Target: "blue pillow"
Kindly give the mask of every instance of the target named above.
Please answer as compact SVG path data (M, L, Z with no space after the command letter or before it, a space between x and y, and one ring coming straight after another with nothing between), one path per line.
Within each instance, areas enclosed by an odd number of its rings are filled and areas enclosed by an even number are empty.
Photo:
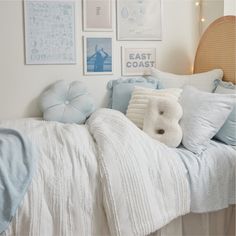
M159 87L159 82L155 79L151 77L143 78L145 77L138 77L136 78L131 78L125 79L121 78L116 80L109 81L107 85L107 89L109 90L110 94L110 98L109 107L113 109L117 110L125 114L127 110L129 102L131 98L132 93L135 86L145 87L147 88L158 89Z
M86 87L81 82L75 81L71 83L64 81L58 81L50 87L44 92L42 94L40 98L40 106L43 113L44 119L50 121L56 121L64 123L76 123L80 124L85 122L86 118L93 112L95 108L94 101L87 91Z
M183 109L183 116L180 123L183 133L183 137L182 144L189 150L196 154L201 154L208 146L211 140L217 133L223 125L227 119L233 108L234 100L236 96L229 94L219 94L203 92L196 89L190 86L185 86L180 99L180 103Z
M223 126L216 135L215 138L227 144L236 146L236 99L235 101L233 110L226 121ZM226 94L236 94L236 86L231 83L227 82L217 81L217 87L215 91L215 93Z

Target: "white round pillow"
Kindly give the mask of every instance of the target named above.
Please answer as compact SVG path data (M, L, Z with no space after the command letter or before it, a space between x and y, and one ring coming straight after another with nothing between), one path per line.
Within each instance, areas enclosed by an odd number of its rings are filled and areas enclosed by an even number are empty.
M171 97L164 97L154 98L154 97L149 99L148 105L145 113L144 120L143 131L145 132L153 138L165 144L170 147L178 147L182 140L183 135L182 130L179 124L179 122L183 114L183 111L181 106L176 100Z

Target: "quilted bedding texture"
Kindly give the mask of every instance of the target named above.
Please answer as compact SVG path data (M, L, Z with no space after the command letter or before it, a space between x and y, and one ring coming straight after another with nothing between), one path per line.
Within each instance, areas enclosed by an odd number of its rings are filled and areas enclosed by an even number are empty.
M152 139L134 125L121 113L107 109L100 109L91 116L86 125L62 124L55 122L48 122L32 119L26 119L14 121L8 121L0 123L0 127L10 127L26 134L39 147L40 153L37 170L29 190L25 197L23 202L9 228L5 233L6 236L26 236L30 235L38 236L113 235L146 235L159 229L173 219L190 211L190 189L188 181L186 168L176 151Z

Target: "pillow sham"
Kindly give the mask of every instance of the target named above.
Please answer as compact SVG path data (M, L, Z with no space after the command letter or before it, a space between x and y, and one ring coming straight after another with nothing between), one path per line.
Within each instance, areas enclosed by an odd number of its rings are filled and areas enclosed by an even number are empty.
M235 99L234 104L233 110L230 114L228 118L222 127L216 135L215 138L227 144L236 146L236 101ZM215 93L224 94L236 94L236 86L229 82L217 81L217 87Z
M167 146L175 148L178 147L182 140L182 130L179 124L179 120L181 119L183 113L182 108L174 96L163 97L154 97L150 98L147 107L144 117L143 131L145 132L153 138L167 145Z
M164 88L182 88L186 85L190 85L200 90L208 92L213 92L216 87L215 83L213 82L217 79L222 81L223 75L223 71L220 69L215 69L207 72L189 75L178 75L170 73L160 71L160 70L153 68L151 70L151 75L157 79Z
M126 115L133 123L141 129L143 129L143 124L145 112L150 98L161 97L172 97L177 101L180 96L182 89L176 88L164 89L160 89L158 90L145 88L139 87L136 86L132 94L131 100L130 100Z
M194 153L199 154L206 149L210 141L221 128L228 117L232 110L235 97L234 95L222 94L208 93L200 91L190 86L186 86L183 91L180 99L180 103L183 109L183 116L180 123L183 133L183 138L182 143L186 148Z
M139 86L144 87L156 89L159 88L158 81L153 78L150 77L146 78L142 77L139 77L135 78L131 78L125 79L121 78L116 80L109 81L107 85L107 88L110 93L110 97L109 108L111 108L119 111L125 114L126 113L130 98L131 98L132 93L135 86Z

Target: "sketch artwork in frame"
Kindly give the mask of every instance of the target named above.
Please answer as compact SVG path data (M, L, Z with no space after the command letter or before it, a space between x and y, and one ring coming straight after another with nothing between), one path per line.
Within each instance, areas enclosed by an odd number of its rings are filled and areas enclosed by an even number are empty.
M112 22L112 1L114 0L83 0L83 27L84 31L113 31Z
M117 36L118 40L144 40L142 41L151 40L162 40L162 0L117 0Z
M125 76L149 75L150 75L151 71L151 68L155 68L156 66L156 49L154 48L133 48L123 47L122 50L122 75Z
M113 46L112 37L84 37L84 74L87 75L97 75L101 74L102 75L113 74Z
M25 63L33 65L50 64L76 64L75 28L75 2L66 0L49 1L45 0L24 0L24 8L25 30Z

